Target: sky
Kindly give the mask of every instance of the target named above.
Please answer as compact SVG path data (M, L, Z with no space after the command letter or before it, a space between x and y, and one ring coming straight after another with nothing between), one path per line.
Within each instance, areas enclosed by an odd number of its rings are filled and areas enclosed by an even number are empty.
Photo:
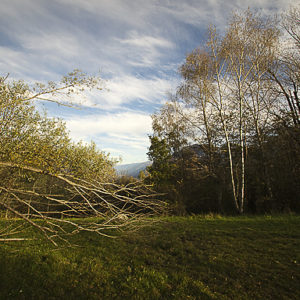
M63 118L74 141L95 142L100 149L110 153L112 157L122 157L122 163L146 162L149 143L148 135L152 133L151 122L151 114L157 111L168 99L168 94L174 91L180 80L177 69L184 61L186 54L204 43L207 26L214 24L220 32L224 31L227 22L233 10L243 11L249 7L267 15L280 12L297 1L281 0L141 0L0 0L0 75L10 74L11 79L22 79L28 82L58 80L72 70L79 69L91 75L99 74L103 81L103 90L87 92L81 100L81 109L67 108L51 103L43 103L43 107L48 111L48 115Z

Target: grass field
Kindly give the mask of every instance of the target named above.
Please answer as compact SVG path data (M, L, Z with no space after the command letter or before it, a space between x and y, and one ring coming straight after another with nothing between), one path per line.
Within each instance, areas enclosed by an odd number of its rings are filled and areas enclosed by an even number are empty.
M81 247L63 248L55 248L48 243L35 241L28 242L2 243L0 249L0 299L300 299L300 216L220 217L202 216L165 218L151 227L144 228L137 233L120 235L116 240L85 233L76 236L73 241ZM5 221L1 221L0 226L5 226Z

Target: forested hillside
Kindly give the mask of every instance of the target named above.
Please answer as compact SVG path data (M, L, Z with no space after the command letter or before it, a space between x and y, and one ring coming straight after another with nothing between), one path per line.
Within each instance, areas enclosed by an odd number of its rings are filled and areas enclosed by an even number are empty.
M151 165L151 162L147 161L147 162L136 163L128 164L116 165L115 169L116 169L118 175L133 176L131 177L138 178L141 172L145 172L146 168L150 165Z

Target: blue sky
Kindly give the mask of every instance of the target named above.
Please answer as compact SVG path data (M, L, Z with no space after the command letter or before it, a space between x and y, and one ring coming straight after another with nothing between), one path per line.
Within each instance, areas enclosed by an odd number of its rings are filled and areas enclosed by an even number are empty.
M193 0L68 0L0 0L0 75L10 73L10 77L31 82L38 81L59 80L61 76L77 68L94 75L99 71L103 80L104 90L86 94L82 102L82 109L76 110L51 104L43 104L50 116L58 116L65 120L73 140L95 141L99 148L116 157L122 156L123 163L139 162L147 160L148 134L151 134L151 116L167 99L167 94L175 89L180 79L177 73L178 68L184 60L186 54L201 44L205 38L206 27L213 23L222 32L232 10L243 10L249 8L260 10L264 14L279 13L294 1L280 0L269 1L265 0Z

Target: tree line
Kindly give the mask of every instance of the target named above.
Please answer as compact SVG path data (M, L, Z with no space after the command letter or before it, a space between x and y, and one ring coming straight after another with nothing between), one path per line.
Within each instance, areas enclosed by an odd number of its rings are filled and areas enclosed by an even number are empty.
M154 133L150 138L151 145L147 154L153 163L149 170L149 179L159 191L166 193L165 198L172 206L175 213L199 213L203 212L252 213L299 211L300 179L300 104L298 91L300 80L300 28L300 7L292 7L280 17L265 17L249 9L241 13L233 13L224 33L219 34L214 26L209 27L205 43L187 55L185 61L179 69L181 82L166 104L152 116Z

